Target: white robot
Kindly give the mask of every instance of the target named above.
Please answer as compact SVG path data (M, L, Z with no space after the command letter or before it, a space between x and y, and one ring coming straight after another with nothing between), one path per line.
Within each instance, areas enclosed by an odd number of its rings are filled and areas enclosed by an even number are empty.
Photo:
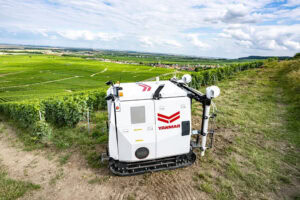
M112 86L107 90L108 120L109 140L106 155L101 157L109 160L109 168L114 174L121 175L131 175L166 169L171 169L188 166L194 163L196 159L196 155L193 151L194 148L200 148L202 156L207 148L206 143L206 138L209 133L213 135L213 131L208 133L208 120L216 115L209 115L212 99L220 95L220 89L216 86L207 87L205 95L187 85L191 80L191 75L184 75L181 80L173 78L168 81L159 81L158 77L155 82L145 82L114 84L110 81L106 83ZM191 104L193 99L202 103L203 107L202 126L201 130L192 130L191 123ZM192 141L192 135L197 135L196 141ZM200 145L200 134L202 137Z

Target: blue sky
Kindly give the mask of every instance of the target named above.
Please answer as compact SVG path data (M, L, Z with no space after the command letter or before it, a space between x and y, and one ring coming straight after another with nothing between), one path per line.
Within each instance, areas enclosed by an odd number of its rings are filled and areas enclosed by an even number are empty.
M189 55L232 58L251 55L291 56L300 51L300 0L279 0L275 1L265 0L184 0L128 0L124 1L116 0L0 0L0 43L44 45L124 50L181 54Z

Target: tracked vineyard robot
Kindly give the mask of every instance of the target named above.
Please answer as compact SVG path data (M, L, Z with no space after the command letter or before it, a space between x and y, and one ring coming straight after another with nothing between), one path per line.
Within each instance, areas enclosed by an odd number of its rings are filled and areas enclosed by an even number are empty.
M187 85L191 80L191 75L184 75L181 80L173 78L168 81L161 81L157 80L152 82L145 82L114 84L111 81L106 83L112 86L107 90L108 120L109 139L106 157L109 161L109 168L114 174L121 175L131 175L167 169L173 169L188 166L195 162L196 156L192 149L200 148L202 157L206 149L213 145L206 146L206 141L208 134L213 135L213 131L208 132L208 120L216 115L209 115L212 99L220 95L220 89L216 86L207 87L205 95ZM191 121L191 104L193 99L201 103L203 107L202 125L201 130L192 130ZM192 135L197 135L194 142ZM105 155L101 157L105 160ZM200 135L202 137L200 144Z

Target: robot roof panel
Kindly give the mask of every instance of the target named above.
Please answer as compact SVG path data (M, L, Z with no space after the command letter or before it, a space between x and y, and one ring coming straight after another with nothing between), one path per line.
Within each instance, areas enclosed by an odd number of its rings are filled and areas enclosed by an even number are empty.
M176 85L169 81L154 81L152 82L146 82L126 83L121 83L119 86L123 89L119 92L123 92L123 96L120 95L120 100L123 101L135 100L148 99L153 99L153 96L156 90L160 85L164 85L164 87L161 91L160 93L162 98L174 97L178 97L187 96L187 92L180 88L176 86ZM112 92L112 88L108 89L108 94Z

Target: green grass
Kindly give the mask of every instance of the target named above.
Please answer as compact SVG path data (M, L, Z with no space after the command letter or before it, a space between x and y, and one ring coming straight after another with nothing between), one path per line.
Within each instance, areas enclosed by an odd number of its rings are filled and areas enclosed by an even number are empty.
M172 72L172 70L161 68L153 68L148 66L120 64L96 61L97 60L89 60L76 57L67 57L43 55L2 55L0 58L0 102L29 99L32 98L41 98L56 95L70 94L72 92L106 87L105 82L109 80L125 82L133 82L140 81L166 73ZM49 81L56 81L54 82L47 82Z
M59 160L60 165L63 165L67 163L72 154L73 153L67 153L59 157L58 162Z
M39 187L41 186L27 182L15 180L8 177L7 178L7 174L4 169L3 166L0 165L0 200L12 200L17 199L20 197L21 197L27 192L41 188Z
M135 200L136 199L135 194L131 194L127 196L127 200Z
M273 194L274 196L283 195L279 188L292 187L297 183L297 179L300 175L299 132L300 128L299 123L299 100L297 97L300 83L290 77L296 77L295 79L299 80L299 72L300 66L299 61L285 61L283 62L272 62L267 64L264 69L255 69L243 72L227 80L220 82L217 84L221 89L221 96L214 100L218 107L217 128L216 137L223 138L221 143L217 141L216 146L217 150L212 152L208 152L202 161L202 168L193 179L196 180L196 186L207 193L214 199L266 199L268 194ZM216 171L219 175L209 178L203 171L211 171ZM295 194L284 194L289 198L293 198L299 194L299 192ZM201 113L201 106L195 114ZM215 190L210 190L210 185L214 186ZM213 165L211 162L213 156Z
M300 148L300 136L299 132L300 128L300 59L296 59L298 60L286 61L275 64L279 69L279 70L275 77L278 81L277 82L276 87L281 87L283 91L283 102L287 108L288 113L286 121L287 133L287 137L295 144Z
M199 190L201 190L209 194L212 194L213 192L213 188L211 184L211 183L206 182L199 185Z
M54 129L52 137L50 139L50 143L57 149L63 151L67 149L73 148L77 148L86 159L90 167L95 168L99 168L105 165L100 163L99 151L97 151L97 147L100 147L106 144L108 138L107 134L106 125L105 123L107 119L107 115L106 111L99 111L91 115L91 127L89 133L86 122L82 122L75 128L58 128ZM64 164L69 159L69 153L60 158L60 163ZM39 144L31 143L31 145L37 145Z

